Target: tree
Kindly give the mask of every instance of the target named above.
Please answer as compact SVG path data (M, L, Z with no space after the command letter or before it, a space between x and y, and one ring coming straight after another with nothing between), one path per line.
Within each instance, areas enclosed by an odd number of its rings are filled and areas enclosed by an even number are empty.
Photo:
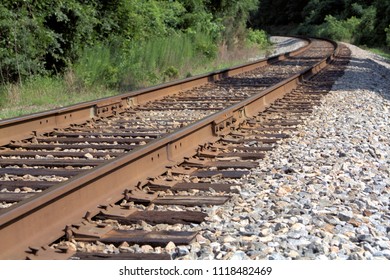
M230 0L232 1L224 0L210 0L208 3L209 10L211 10L215 17L221 20L224 27L222 34L223 39L226 43L228 47L234 47L237 42L243 41L245 34L246 26L250 16L250 13L254 11L258 8L259 2L258 0Z
M374 5L376 8L376 20L374 28L376 36L375 41L380 42L387 42L387 46L390 47L390 29L389 31L390 25L390 0L376 0Z

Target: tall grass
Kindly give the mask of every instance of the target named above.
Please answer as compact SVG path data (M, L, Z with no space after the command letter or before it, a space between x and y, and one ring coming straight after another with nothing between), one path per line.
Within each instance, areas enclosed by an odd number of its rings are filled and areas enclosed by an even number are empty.
M183 34L179 33L168 37L153 38L147 41L140 41L114 42L110 44L92 46L86 49L78 63L74 65L74 71L79 83L85 86L89 86L95 84L103 84L110 87L118 87L123 90L133 89L167 81L169 79L187 76L196 68L210 61L216 57L217 49L211 37L203 34Z
M166 82L175 79L187 77L242 63L251 57L257 56L261 52L258 47L253 44L249 47L233 51L229 50L223 45L218 47L210 35L197 34L176 34L169 37L155 38L145 41L113 41L109 44L98 44L86 48L78 61L61 77L36 76L26 80L22 83L10 85L4 84L0 87L0 119L54 108L117 94L122 91L127 91Z
M85 101L99 98L115 94L115 91L100 86L96 86L82 89L77 88L70 77L72 75L68 73L63 77L35 76L26 80L22 83L14 84L3 84L0 88L0 119L3 119L31 113L69 105Z

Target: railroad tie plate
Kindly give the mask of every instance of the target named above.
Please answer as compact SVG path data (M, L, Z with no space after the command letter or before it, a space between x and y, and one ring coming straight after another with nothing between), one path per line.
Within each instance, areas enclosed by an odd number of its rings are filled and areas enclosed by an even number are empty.
M202 212L196 211L169 211L171 210L161 211L148 210L146 211L137 211L129 216L127 217L115 217L108 215L100 214L95 218L103 220L108 219L113 219L117 220L120 224L125 225L130 225L139 223L141 220L150 225L165 224L173 225L176 224L199 224L203 222L207 216L207 214Z
M213 183L191 182L183 182L164 180L160 179L156 179L150 181L147 186L149 189L157 191L171 190L172 191L188 191L193 190L208 191L212 190L216 192L236 193L238 192L237 188L232 188L238 184Z
M99 215L106 217L106 219L110 219L127 218L138 211L138 210L134 208L124 207L118 205L102 206L105 209L101 210Z
M75 260L170 260L172 259L171 255L166 253L162 254L152 253L126 253L122 252L117 254L97 253L81 252L77 252L77 253L71 256L70 259Z
M196 171L198 169L196 168L185 167L173 166L175 167L171 167L168 171L171 175L190 175Z
M187 231L155 231L133 230L112 230L103 236L99 241L106 244L110 244L119 245L125 242L129 244L129 245L134 244L156 246L165 247L170 241L177 245L187 245L191 243L198 233L198 231L193 232Z
M205 168L210 167L215 167L219 169L235 168L239 168L248 169L257 167L258 164L256 162L232 161L224 161L220 159L217 161L211 161L196 159L189 159L184 162L183 165L193 167Z
M166 190L171 189L179 182L175 181L171 181L159 179L153 179L148 182L148 187L153 190Z
M167 196L159 198L154 201L154 204L159 205L173 205L192 206L215 205L221 205L227 202L231 197L226 195L222 196L181 196L173 195L171 196Z
M204 171L203 170L192 173L192 177L193 176L200 178L223 178L238 179L250 173L250 171L246 170L234 170L230 171L220 170L208 170Z
M76 225L71 228L71 233L68 232L68 238L73 238L78 241L82 241L91 242L99 240L100 238L109 232L113 230L113 227L109 225L99 225L88 223L84 223L81 225Z
M208 158L213 158L218 156L221 152L222 151L214 150L202 150L198 152L198 156Z
M216 192L237 193L238 193L238 189L233 187L239 185L235 184L215 183L197 183L187 182L183 182L181 183L177 183L172 189L172 190L179 191L187 191L193 189L199 190L202 191L208 191L213 190Z
M152 210L144 211L133 208L124 207L117 205L106 207L106 209L101 211L96 217L96 219L106 220L107 219L117 220L121 224L126 225L135 224L141 221L154 225L157 224L188 224L192 223L199 224L204 221L205 217L208 217L206 213L195 211L156 211Z
M135 190L127 191L125 193L125 199L128 201L132 201L136 203L150 203L154 201L158 196L158 193L147 193L139 189L133 189Z
M253 160L262 159L266 158L264 153L248 152L229 152L227 153L222 153L216 158L222 157L226 158L227 157L238 158L243 160L247 160L249 159Z
M98 225L91 223L85 223L71 229L72 235L67 237L80 242L93 242L98 241L107 244L113 244L118 246L123 243L144 245L147 244L153 246L160 246L165 247L170 241L178 245L188 245L195 238L199 231L155 231L133 230L125 230L113 229L113 227L109 225Z
M35 193L25 193L7 192L0 192L0 202L4 202L8 203L19 202L26 199L31 197L35 195Z

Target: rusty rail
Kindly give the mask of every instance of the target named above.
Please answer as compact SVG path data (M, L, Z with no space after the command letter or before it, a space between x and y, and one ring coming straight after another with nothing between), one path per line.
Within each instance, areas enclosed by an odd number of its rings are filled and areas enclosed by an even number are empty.
M215 140L229 131L231 127L236 127L246 119L264 110L274 101L297 87L299 83L317 73L331 61L333 57L339 50L334 42L335 50L334 54L328 57L310 69L294 76L252 97L221 112L216 113L163 138L152 141L146 145L73 178L6 210L0 217L0 259L17 259L24 258L26 250L30 247L39 246L55 240L64 235L64 226L82 221L80 214L88 212L92 215L98 214L97 204L114 204L119 198L124 189L133 189L137 186L147 184L147 178L160 175L168 165L172 166L183 162L184 156L195 153L199 145ZM98 114L100 109L105 112L119 110L124 107L145 102L157 98L152 94L156 94L160 97L204 83L250 70L268 63L272 60L282 60L286 55L214 73L209 75L186 79L182 81L119 96L115 100L105 99L94 102L90 102L62 109L0 122L1 140L3 144L16 138L31 136L31 130L37 130L41 131L67 125L87 119ZM26 127L30 128L28 132L23 132ZM79 205L82 200L84 205Z
M7 144L11 141L32 137L36 133L40 133L50 131L54 128L59 128L66 127L72 124L82 123L91 118L110 115L124 111L127 108L166 96L202 85L209 82L216 81L245 72L279 61L284 60L290 56L294 56L303 52L310 47L310 39L306 39L308 44L301 48L294 51L265 59L227 69L216 71L208 74L200 75L140 90L130 92L115 96L78 104L66 107L5 120L0 120L0 146Z

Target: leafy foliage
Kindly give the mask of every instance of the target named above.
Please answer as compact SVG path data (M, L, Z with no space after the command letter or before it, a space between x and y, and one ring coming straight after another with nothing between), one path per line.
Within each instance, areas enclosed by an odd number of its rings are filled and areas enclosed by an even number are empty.
M163 1L153 0L149 1L137 0L97 0L98 8L98 17L100 21L97 26L98 36L102 39L114 36L122 38L138 40L144 40L156 36L167 36L175 32L181 22L181 18L185 11L184 7L178 1Z
M263 44L267 43L267 36L257 28L266 28L270 25L283 25L296 24L298 33L312 34L360 44L385 46L390 47L390 0L236 0L98 0L69 0L65 1L33 0L3 0L0 4L0 82L4 85L10 82L20 83L32 76L71 73L77 76L80 85L88 86L101 81L110 87L116 87L126 84L133 84L125 81L141 78L142 69L147 69L144 75L157 80L157 75L174 76L172 69L181 66L172 63L189 63L172 57L201 57L200 61L214 58L218 51L218 44L232 49L245 42ZM172 48L168 46L171 40L178 45L182 44L184 48ZM138 54L144 51L152 53L149 57Z
M248 32L247 38L247 42L250 44L255 44L263 48L268 46L269 44L268 36L266 32L263 30L257 30L249 29Z
M388 48L390 49L390 24L389 27L388 26L385 30L386 32L386 43Z
M22 79L31 75L42 74L50 72L61 72L73 61L78 58L83 45L93 42L93 31L96 20L92 6L80 3L74 0L68 1L49 1L19 0L17 1L4 1L0 5L0 28L1 32L0 47L0 66L1 78L3 83L10 81L21 81Z
M262 28L269 31L271 25L275 31L275 28L285 25L295 25L295 33L318 36L323 36L339 40L343 40L358 44L370 46L388 46L387 39L390 22L390 0L299 0L295 1L281 0L262 0L259 10L253 16L251 21L253 22L255 27Z
M112 55L114 46L124 50L124 53L132 53L131 46L140 45L159 38L167 38L189 34L193 37L196 51L210 58L214 57L217 49L217 45L221 40L228 41L231 46L246 36L246 25L250 11L257 8L258 0L172 0L168 1L160 0L69 0L65 1L33 0L3 0L0 4L0 79L3 85L9 82L21 82L29 76L53 74L63 74L77 64L77 68L73 71L80 74L86 85L100 79L106 80L109 86L119 85L121 77L120 66L114 65L111 57L121 57ZM91 62L86 50L95 51L101 55L100 60L95 62ZM93 72L86 70L87 66L99 67L101 70ZM103 45L108 49L102 49ZM87 71L81 75L81 71Z
M316 33L321 37L326 37L331 38L335 40L352 42L356 34L358 26L361 24L361 21L355 17L352 17L346 20L338 20L334 17L330 15L325 17L325 22L321 25L317 27Z
M258 8L259 0L216 0L210 0L209 5L210 9L216 17L220 19L223 24L224 28L222 35L223 40L226 42L227 46L231 48L235 46L239 42L243 42L246 36L246 23L250 15L250 12L254 11Z
M53 43L54 39L51 33L43 28L43 23L31 17L26 7L18 7L12 10L3 4L0 4L0 68L1 80L3 83L10 80L17 80L24 76L36 74L44 72L44 62L43 58L48 47Z

